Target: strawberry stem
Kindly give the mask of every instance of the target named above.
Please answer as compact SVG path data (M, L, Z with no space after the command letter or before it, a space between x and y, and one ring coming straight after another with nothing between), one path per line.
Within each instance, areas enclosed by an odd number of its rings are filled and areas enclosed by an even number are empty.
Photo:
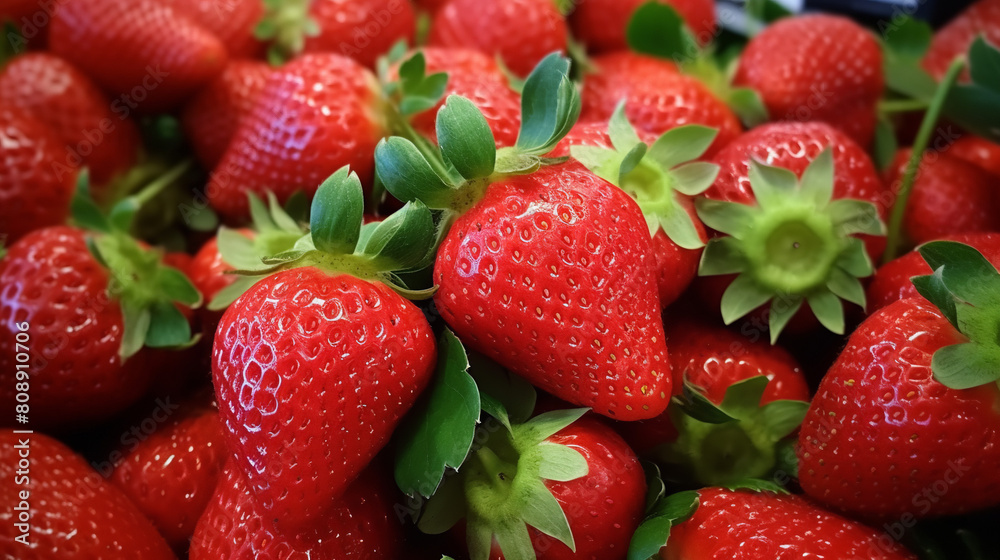
M883 100L878 103L878 112L882 114L913 112L922 111L927 109L929 105L926 101L917 99L896 99L892 100Z
M900 249L902 227L907 205L918 170L923 157L940 116L949 93L956 83L959 76L965 67L965 59L957 58L950 66L939 86L923 120L912 149L912 154L905 170L896 202L891 213L887 239L887 245L883 258L883 263L887 263L897 257Z

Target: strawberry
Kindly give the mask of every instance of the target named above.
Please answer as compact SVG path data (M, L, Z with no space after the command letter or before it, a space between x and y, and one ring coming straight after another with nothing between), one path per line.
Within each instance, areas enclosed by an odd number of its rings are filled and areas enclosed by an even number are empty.
M585 0L577 3L569 18L574 37L583 43L591 53L603 53L628 49L626 30L634 13L645 0ZM716 35L716 22L714 1L706 0L658 0L675 9L683 18L685 22L700 44L704 45L712 42Z
M913 251L881 266L876 272L867 289L868 310L870 314L898 300L916 297L921 297L911 281L913 277L932 273L932 271L917 251ZM1000 233L967 233L947 236L941 239L959 242L971 246L979 251L995 266L1000 266Z
M628 52L622 51L594 57L592 62L598 71L584 77L581 118L586 121L608 120L622 99L626 99L626 116L636 127L655 134L661 134L681 125L698 124L718 129L718 135L708 153L709 157L734 139L742 129L740 122L732 111L704 85L695 78L681 74L672 62ZM642 76L643 80L636 80L635 76Z
M978 167L952 156L947 152L927 152L922 158L906 209L903 222L903 235L914 245L952 234L993 231L1000 229L1000 221L996 218L1000 209L1000 201L995 192L995 177ZM913 152L909 149L901 149L884 175L885 185L893 192L899 192L905 168Z
M0 548L7 557L28 560L82 559L107 558L111 550L116 558L141 560L176 560L170 548L152 525L121 491L101 478L83 458L58 441L40 433L24 434L0 429L0 490L10 506L0 511Z
M65 147L65 153L51 164L59 163L66 169L86 165L95 184L104 185L117 175L126 171L135 163L139 141L138 129L127 115L115 112L110 99L85 75L62 58L48 53L38 52L16 57L7 64L0 73L0 102L7 107L21 111L44 123L57 133Z
M451 0L434 14L428 40L428 45L442 47L461 47L477 49L491 57L498 56L515 75L527 76L544 57L554 51L565 52L567 43L567 25L553 0Z
M8 245L34 230L53 225L64 223L69 213L69 205L77 172L73 164L59 165L63 161L62 141L48 126L20 112L3 109L0 113L0 236L4 245Z
M954 142L948 150L949 155L966 161L979 167L995 176L1000 176L1000 145L980 137L972 135L967 135Z
M869 518L910 519L955 514L1000 504L1000 477L995 467L1000 455L1000 390L997 386L995 322L996 291L1000 285L1000 275L974 248L951 242L934 242L920 249L935 274L913 280L924 299L902 299L873 314L850 336L847 346L823 379L799 435L799 475L802 488L811 497L840 510Z
M70 62L115 96L113 111L127 114L137 109L147 113L171 109L220 73L226 62L226 49L211 33L170 7L155 0L137 0L126 7L115 0L92 0L85 2L67 2L60 4L52 19L50 45L52 52Z
M825 122L840 129L861 145L866 147L872 142L877 118L876 107L884 88L881 47L873 35L861 26L845 18L828 15L806 15L779 20L754 37L741 55L733 83L750 87L759 92L772 119L803 122L810 121Z
M945 75L949 66L956 57L966 54L975 39L980 36L994 44L1000 43L1000 0L979 0L963 11L950 22L936 32L922 63L923 67L935 78L939 80Z
M311 54L302 56L274 73L266 83L252 111L246 115L211 177L207 191L210 204L229 221L241 221L248 217L247 192L261 194L271 190L282 203L297 190L305 189L311 197L320 181L348 163L359 174L366 185L370 185L373 168L372 151L386 129L378 115L378 100L374 75L351 59L335 54Z
M333 52L353 58L366 67L374 69L377 58L386 53L399 41L404 40L409 44L413 43L416 25L414 8L409 0L314 0L309 7L309 13L319 28L318 34L307 38L304 45L304 52Z
M161 4L169 6L179 14L185 16L211 33L222 43L231 58L258 58L264 51L264 45L254 35L255 27L264 15L264 3L260 0L158 0Z
M404 556L402 526L393 514L394 492L388 476L375 466L364 471L339 500L333 503L315 529L293 533L275 532L267 512L256 500L250 485L231 460L226 466L215 493L204 514L199 520L191 545L190 560L244 560L267 559L297 560L320 559L393 560Z
M726 557L735 560L754 560L764 558L779 560L790 560L804 558L865 558L871 560L916 560L915 556L889 537L859 523L826 511L802 498L792 495L713 487L671 496L683 504L682 510L671 515L674 524L669 530L669 539L659 555L664 560L706 560Z
M805 302L826 328L841 334L845 325L840 298L864 306L864 290L857 279L873 273L871 259L879 257L884 247L882 216L886 215L889 202L869 157L861 147L843 133L823 123L773 123L750 130L717 154L712 161L722 167L717 179L698 203L699 215L706 226L729 235L713 238L705 249L699 274L720 277L701 281L700 294L714 306L721 300L723 320L728 324L760 307L759 312L771 311L760 327L770 327L772 343ZM815 326L806 319L799 319L801 328ZM773 299L769 308L761 307Z
M446 210L445 221L451 225L438 250L434 270L436 309L464 343L562 399L617 419L632 420L656 416L665 409L670 390L666 348L663 341L649 230L636 203L625 193L573 161L547 167L541 157L551 151L577 118L580 101L567 76L568 60L552 55L540 64L525 83L521 132L515 147L497 149L485 119L468 99L452 96L438 115L438 135L444 158L456 167L453 174L432 153L429 160L409 141L395 136L379 144L376 153L379 177L396 199L425 201L428 206ZM434 173L432 165L442 168L444 174ZM588 314L587 309L600 310L600 315Z
M182 416L174 417L146 439L125 450L124 457L115 467L110 479L154 525L175 550L182 551L186 549L197 522L212 496L227 458L222 425L217 412L210 408L191 410Z
M247 60L233 60L227 65L220 75L207 85L185 106L181 118L185 133L201 163L209 168L215 167L226 151L243 118L252 112L258 97L275 69L263 62Z
M234 264L247 270L260 277L225 313L215 335L213 351L213 379L229 446L262 508L283 532L313 529L331 505L380 450L430 378L435 360L433 333L420 310L396 293L393 288L412 295L386 267L402 270L425 265L434 234L430 212L420 204L411 204L369 231L362 246L358 246L364 199L359 178L343 169L323 183L312 205L311 233L295 246L308 249L283 253L263 264L252 256Z

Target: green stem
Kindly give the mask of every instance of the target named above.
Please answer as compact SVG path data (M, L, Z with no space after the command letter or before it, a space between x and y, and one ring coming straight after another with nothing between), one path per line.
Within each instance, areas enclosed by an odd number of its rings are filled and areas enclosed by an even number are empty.
M885 114L911 112L926 110L930 105L924 100L910 99L896 99L894 100L883 100L878 105L878 112Z
M446 181L454 180L454 176L445 165L439 150L425 137L414 129L406 117L402 115L395 103L389 101L386 103L389 116L390 128L393 134L409 140L425 158L439 177Z
M177 164L148 184L139 192L130 196L140 207L159 194L166 188L172 184L185 173L193 167L193 160L187 159Z
M930 141L948 95L965 66L965 61L961 58L957 58L950 66L939 86L923 120L912 149L912 153L904 173L897 199L891 214L887 240L887 246L883 258L883 264L893 260L898 254L901 238L902 226L909 197L923 156Z

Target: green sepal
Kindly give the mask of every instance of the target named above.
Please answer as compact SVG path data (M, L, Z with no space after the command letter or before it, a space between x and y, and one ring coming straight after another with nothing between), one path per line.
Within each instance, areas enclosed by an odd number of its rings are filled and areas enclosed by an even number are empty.
M699 388L693 385L685 379L683 385L682 394L673 398L672 403L680 412L703 423L720 424L734 421L735 419L705 397Z
M93 199L90 192L89 171L85 168L78 173L74 194L71 203L71 215L75 223L85 229L106 233L110 233L112 229L111 224Z
M935 241L923 245L917 249L932 270L941 269L941 279L948 291L961 301L977 307L986 307L1000 303L1000 272L975 248L961 243L950 241Z
M454 527L460 520L466 516L466 505L462 477L453 475L445 477L439 488L426 503L417 520L417 526L422 533L433 535L442 534Z
M789 494L789 491L781 486L771 481L754 478L747 478L732 483L721 485L722 487L732 491L749 491L758 493L763 492L778 494Z
M983 37L979 35L971 45L968 55L971 82L957 85L949 93L943 112L947 118L969 132L994 141L1000 141L1000 80L996 76L997 69L1000 64L1000 51Z
M804 302L804 298L797 296L787 296L783 299L775 299L771 306L769 317L769 323L770 341L772 345L776 344L780 334L794 316L799 310Z
M423 53L418 51L400 65L398 87L389 89L391 93L397 93L401 96L398 104L400 113L405 116L411 115L425 111L435 107L442 98L446 90L448 81L448 76L444 71L427 76L426 71L426 61Z
M889 168L893 162L899 149L899 145L893 125L883 116L880 116L876 125L873 152L873 161L876 165L877 169L883 172Z
M726 98L727 104L740 119L743 124L748 128L752 128L762 125L770 120L770 116L762 97L756 90L749 88L731 88Z
M431 165L412 142L401 137L391 137L380 141L376 148L375 154L378 176L392 195L404 202L419 200L430 208L448 209L456 195L456 190L447 184L444 179L435 172Z
M748 274L744 273L737 276L724 292L721 302L721 311L724 324L729 325L761 306L770 301L775 293L762 286Z
M267 53L268 61L275 66L279 66L296 55L302 52L307 38L318 36L320 32L318 22L310 15L309 10L311 2L307 0L264 0L265 15L254 28L254 36L258 39L271 43Z
M745 7L745 11L747 16L763 24L770 24L782 19L790 16L794 14L785 6L773 0L747 0Z
M443 157L467 180L487 177L493 173L496 162L496 150L494 137L484 116L472 102L462 96L450 95L437 115L436 128L439 143Z
M545 479L565 482L584 476L589 472L589 466L583 455L579 451L567 446L543 442L537 445L541 448L540 455L542 460L539 466L539 475Z
M363 219L364 207L364 197L362 185L356 173L350 171L349 166L344 166L324 181L317 190L311 206L310 231L314 245L318 250L330 253L349 254L355 251Z
M533 412L537 398L537 393L534 387L522 378L514 374L482 355L475 352L470 352L468 357L470 362L470 373L476 382L482 396L488 396L504 409L510 423L521 424L529 420Z
M672 169L682 164L696 160L703 156L718 135L718 130L700 125L686 125L673 128L662 135L651 145L648 156L663 169Z
M638 7L630 18L626 32L627 42L632 51L667 59L683 60L697 54L700 50L697 41L686 25L682 16L670 5L651 0Z
M430 211L419 201L407 203L404 207L383 221L374 231L364 247L362 254L371 258L379 269L400 271L415 268L426 261L429 253L433 251L436 231Z
M973 388L1000 380L1000 348L995 344L989 345L976 342L965 343L947 346L935 352L932 359L932 370L937 381L950 388L959 390Z
M653 507L636 530L631 539L627 556L627 560L647 560L657 557L661 548L667 544L672 527L684 522L692 516L698 507L699 499L697 491L684 491L661 498Z
M122 341L119 351L119 357L124 361L138 352L144 345L151 321L151 312L147 307L123 300L121 305L123 320L123 330Z
M936 306L947 320L957 329L958 328L957 309L957 302L945 285L942 277L943 267L934 271L931 275L912 277L911 280L919 294Z
M552 53L546 57L536 66L527 79L524 85L521 104L521 126L515 147L521 154L541 156L549 152L568 133L579 116L581 108L580 96L575 85L569 77L570 60L556 53Z
M884 61L884 70L887 89L894 91L914 99L929 101L934 95L936 84L934 80L922 67L921 63L930 45L933 33L931 27L926 23L907 16L892 19L892 28L882 29Z
M192 307L200 305L202 297L200 293L194 286L185 274L177 269L166 265L157 266L157 275L154 280L165 297L172 301L177 302Z
M191 340L192 335L190 325L188 321L175 305L169 302L157 302L149 308L150 321L144 341L145 345L154 348L162 348L182 346Z
M226 309L244 293L252 287L261 278L249 276L237 276L236 280L224 288L218 291L211 301L208 304L206 308L212 311L221 311Z

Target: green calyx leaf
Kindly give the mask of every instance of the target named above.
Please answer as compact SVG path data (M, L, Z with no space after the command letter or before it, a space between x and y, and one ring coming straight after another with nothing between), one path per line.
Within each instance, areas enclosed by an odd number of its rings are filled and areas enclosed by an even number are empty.
M569 131L579 117L581 106L579 92L569 76L570 60L554 52L542 60L531 73L524 84L521 106L521 127L515 147L517 153L525 155L541 156L551 151L555 146Z
M429 75L426 74L426 61L423 53L418 51L400 65L399 70L399 81L386 84L387 93L396 97L399 111L402 115L407 116L422 112L433 108L442 98L446 90L448 81L448 75L442 72Z
M393 196L405 202L419 200L431 208L445 209L451 207L455 198L459 196L457 186L449 183L432 168L431 164L412 142L404 138L394 136L380 141L376 148L375 154L378 177Z
M268 59L271 64L277 66L292 58L303 51L307 37L319 36L320 30L319 25L309 12L311 2L307 0L263 0L266 10L264 18L258 23L254 30L255 37L271 43L268 52Z
M670 5L651 0L639 6L630 18L626 33L629 46L635 52L678 61L696 57L700 50L697 41L678 12Z
M956 85L949 93L943 111L944 115L951 121L972 133L994 141L1000 141L1000 81L995 74L1000 66L1000 51L981 35L973 42L968 54L969 71L971 76L971 83Z
M443 157L467 180L489 177L493 173L496 162L496 150L494 137L484 116L472 102L465 98L453 95L448 97L446 103L438 113L436 125L438 139Z
M927 23L906 16L899 18L892 18L890 27L879 30L884 38L883 47L885 76L887 88L912 99L928 101L933 97L937 87L933 78L922 68L921 63L927 50L929 49L933 32Z
M112 225L103 212L94 200L90 192L89 171L85 168L79 172L73 197L71 201L71 216L74 222L82 228L97 232L108 233L112 232Z
M914 278L913 282L919 293L939 308L944 315L969 341L940 348L932 357L932 370L937 380L946 386L955 389L966 389L1000 381L1000 273L978 250L967 245L949 241L936 241L921 246L918 251L935 272L931 275Z
M325 180L318 189L313 200L310 222L310 229L315 247L319 250L331 253L353 253L356 247L363 219L364 205L364 197L360 179L345 166Z
M792 15L791 11L783 5L773 0L747 0L745 7L745 11L748 17L751 18L761 25L766 25Z
M645 518L634 533L630 543L627 556L628 560L647 560L658 556L660 549L667 544L672 527L684 522L692 516L698 507L699 499L696 491L685 491L662 497L653 505Z
M707 226L727 235L710 240L703 254L699 270L700 275L738 274L722 297L722 316L727 325L771 301L770 327L772 343L804 301L827 329L842 334L844 326L841 298L864 306L864 291L858 279L873 274L873 266L861 241L855 235L884 235L884 226L874 206L869 202L846 199L832 200L834 173L832 152L828 149L822 152L797 180L793 172L752 161L749 175L756 205L700 199L696 203L698 215Z

